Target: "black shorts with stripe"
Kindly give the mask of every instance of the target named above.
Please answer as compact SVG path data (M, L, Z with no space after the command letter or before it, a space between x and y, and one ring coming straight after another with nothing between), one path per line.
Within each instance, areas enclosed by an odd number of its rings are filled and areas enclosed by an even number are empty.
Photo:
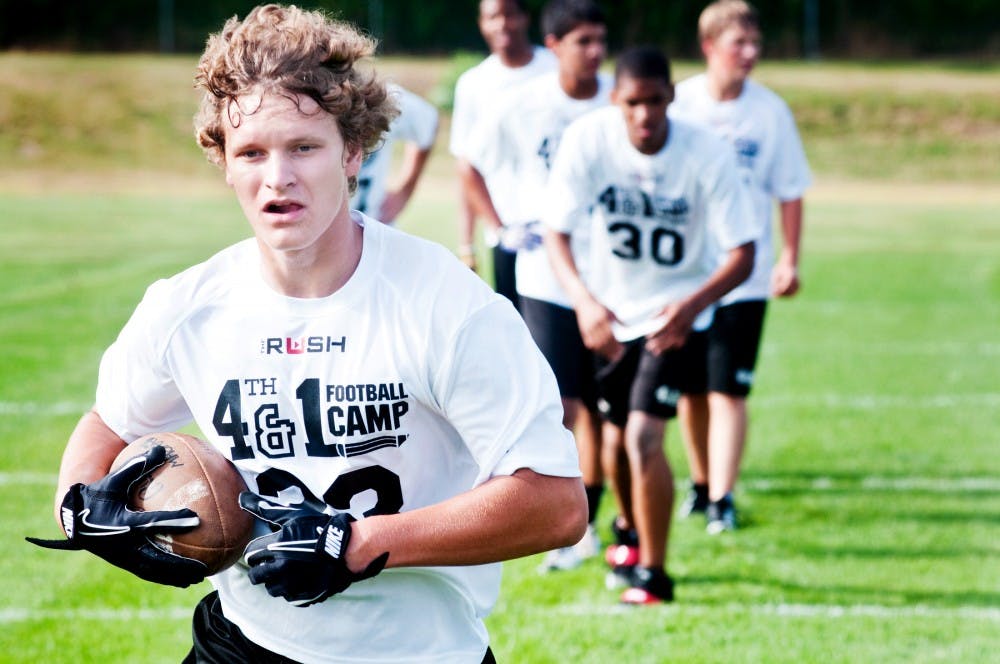
M737 396L747 396L751 390L758 356L767 304L766 300L748 300L725 305L716 310L712 324L708 331L708 346L707 355L708 370L707 390Z
M645 337L626 343L624 354L613 363L599 357L597 379L599 398L599 411L605 419L619 426L625 426L629 412L638 411L668 420L675 416L677 403L681 394L698 394L706 391L706 332L692 332L683 347L655 355L645 349Z

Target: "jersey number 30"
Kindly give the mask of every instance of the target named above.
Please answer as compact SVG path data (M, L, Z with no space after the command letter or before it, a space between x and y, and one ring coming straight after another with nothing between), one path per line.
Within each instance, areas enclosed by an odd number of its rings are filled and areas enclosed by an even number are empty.
M675 266L684 259L684 237L675 230L657 226L650 229L647 238L643 239L643 229L628 220L612 221L608 226L608 232L613 241L612 253L620 258L628 260L640 260L644 258L644 250L648 249L648 254L656 264L666 266Z

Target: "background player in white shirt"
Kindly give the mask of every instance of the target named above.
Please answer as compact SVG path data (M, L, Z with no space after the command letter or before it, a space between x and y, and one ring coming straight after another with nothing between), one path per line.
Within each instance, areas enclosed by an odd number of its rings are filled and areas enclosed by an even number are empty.
M548 49L531 45L528 36L530 18L523 0L480 0L478 27L492 55L460 76L455 88L449 148L457 163L460 189L459 220L459 254L465 263L475 269L474 239L476 217L485 214L484 197L487 192L511 191L513 184L510 172L495 173L488 183L470 164L474 157L470 152L473 133L477 125L492 115L500 98L515 87L533 77L556 69L556 59ZM517 306L514 266L516 249L523 239L516 232L505 235L501 220L507 216L501 206L498 218L485 217L487 244L492 247L492 253L495 289ZM496 204L508 199L508 196L497 196Z
M483 621L499 591L499 561L576 542L585 530L586 506L573 439L563 426L555 379L516 312L446 250L348 209L348 200L365 151L374 149L395 111L381 81L354 66L375 49L368 37L319 13L271 5L255 8L242 22L234 18L209 40L195 79L205 94L197 121L200 144L225 173L255 235L150 288L101 363L95 408L80 420L63 453L56 500L71 548L86 548L147 579L184 587L204 577L197 560L157 555L139 526L108 468L125 443L149 432L177 429L195 421L209 441L236 464L252 491L241 495L241 505L279 528L249 544L244 561L210 578L216 590L198 604L188 662L343 661L457 663L492 661ZM149 467L164 462L162 446L144 456ZM143 513L144 521L191 514ZM342 547L323 546L339 533Z
M751 273L756 229L750 220L749 204L729 147L703 129L667 119L666 109L673 96L669 64L662 52L652 47L639 47L623 53L617 60L611 107L595 111L577 120L566 130L549 180L551 206L544 219L548 229L545 240L557 274L574 303L584 343L605 359L597 374L603 414L610 422L624 429L624 444L631 476L630 490L616 481L618 506L635 525L639 543L622 602L640 604L673 600L673 582L664 570L674 491L663 442L666 421L674 415L678 393L698 390L704 379L704 331L711 321L712 304ZM587 272L581 276L575 262L570 235L580 223L590 226ZM716 245L728 251L727 261L716 268Z
M379 148L365 158L357 178L358 186L351 199L350 207L387 223L393 223L409 201L422 174L434 143L438 126L439 115L435 106L417 95L394 83L388 83L387 88L397 104L400 113L392 122ZM394 148L397 142L403 142L403 156L394 188L388 187Z
M592 353L584 346L570 301L555 276L541 242L540 218L546 198L549 171L564 130L579 115L608 104L613 80L598 72L606 53L605 14L592 0L552 0L542 11L542 29L546 47L557 56L559 71L541 75L521 85L505 97L489 122L480 123L473 140L473 168L484 174L507 170L513 173L517 194L503 206L508 211L507 226L522 226L535 239L516 252L516 276L520 310L534 338L556 375L563 401L565 425L575 432L588 501L589 531L579 545L549 552L542 569L568 569L600 551L594 523L604 483L600 460L600 421L597 415ZM484 197L488 218L499 219L488 192ZM582 243L584 232L578 232L575 242Z
M692 477L691 487L680 509L682 515L705 511L710 534L735 529L737 520L732 495L743 454L748 426L746 399L751 389L768 296L792 297L799 289L798 269L804 193L811 182L811 175L791 111L775 93L748 78L761 53L757 12L743 0L721 0L706 7L699 20L699 35L708 70L679 84L670 115L707 126L733 147L742 176L750 191L761 234L756 246L757 259L752 277L724 297L709 333L709 378L707 394L684 396L680 406L680 419ZM771 230L774 201L779 202L782 249L774 262Z

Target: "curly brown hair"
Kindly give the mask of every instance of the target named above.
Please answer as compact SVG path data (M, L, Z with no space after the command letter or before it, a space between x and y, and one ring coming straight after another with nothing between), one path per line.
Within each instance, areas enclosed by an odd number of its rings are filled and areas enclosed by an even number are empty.
M356 64L375 53L376 42L349 24L332 19L319 11L306 11L294 6L269 4L255 7L242 22L235 16L228 20L221 31L209 37L195 76L195 87L204 90L200 108L195 117L196 139L210 161L222 167L225 162L224 114L232 113L233 108L246 113L235 104L239 96L252 92L271 92L291 97L302 95L313 99L323 110L335 116L345 145L363 150L366 155L376 149L398 111L384 84L371 68L361 72Z

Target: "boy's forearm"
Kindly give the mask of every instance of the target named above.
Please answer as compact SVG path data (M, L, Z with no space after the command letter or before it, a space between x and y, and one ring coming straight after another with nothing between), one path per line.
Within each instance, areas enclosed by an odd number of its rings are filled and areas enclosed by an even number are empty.
M799 262L803 213L803 200L801 198L792 200L779 202L780 221L783 243L781 253L784 260L789 261L791 265L797 266Z

